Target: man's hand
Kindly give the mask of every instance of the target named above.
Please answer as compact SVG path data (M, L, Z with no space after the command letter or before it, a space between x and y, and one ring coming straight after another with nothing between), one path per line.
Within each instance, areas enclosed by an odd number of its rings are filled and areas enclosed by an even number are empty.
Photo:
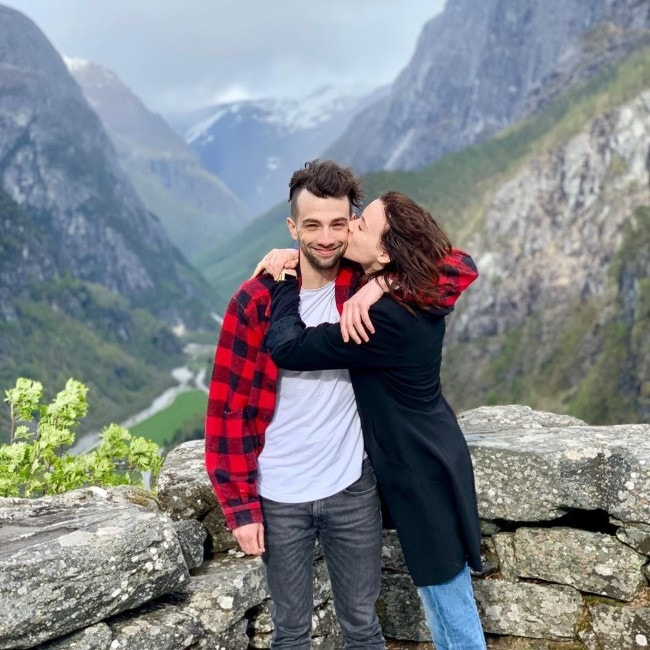
M267 272L273 275L274 279L278 281L281 271L286 268L295 269L298 265L299 260L298 251L294 249L272 249L256 266L251 278L253 278L262 273Z
M249 555L259 556L265 551L264 540L264 527L262 523L251 523L235 528L232 532L242 551Z
M369 308L381 298L386 288L385 281L374 279L365 285L344 303L340 321L342 337L345 343L351 339L358 344L369 341L369 335L375 331L368 313Z

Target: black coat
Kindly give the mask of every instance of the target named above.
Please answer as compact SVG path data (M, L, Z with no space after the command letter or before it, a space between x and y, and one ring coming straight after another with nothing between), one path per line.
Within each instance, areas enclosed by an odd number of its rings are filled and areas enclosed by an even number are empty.
M299 316L299 296L295 282L281 282L274 289L271 320L266 342L274 361L279 367L294 370L349 368L360 415L366 449L375 470L381 491L400 539L408 569L417 587L438 584L453 578L467 562L474 570L480 570L480 531L472 464L467 444L453 412L442 395L440 381L441 352L445 328L444 313L435 311L411 313L388 296L384 296L370 311L375 331L367 344L343 343L339 324L325 324L306 329Z

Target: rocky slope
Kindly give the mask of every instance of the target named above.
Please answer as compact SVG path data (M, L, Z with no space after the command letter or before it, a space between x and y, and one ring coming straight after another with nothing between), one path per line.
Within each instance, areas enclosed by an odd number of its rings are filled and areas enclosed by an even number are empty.
M393 84L388 95L362 112L327 153L363 171L420 168L451 152L481 141L542 106L572 85L591 76L605 66L621 59L638 46L650 40L650 5L644 0L551 0L541 3L530 0L449 0L443 12L425 25L412 60Z
M115 73L96 64L76 59L66 59L68 69L80 86L90 105L100 118L117 151L119 161L146 207L158 216L172 241L189 260L196 257L218 241L224 240L242 227L249 218L250 214L223 181L202 166L197 155L165 121L162 117L149 111Z
M180 344L173 332L210 327L209 308L210 289L170 241L156 216L147 211L120 167L112 143L57 52L31 21L15 10L0 5L0 360L0 391L12 386L19 375L41 380L51 393L58 391L70 375L90 385L93 425L120 418L146 404L165 384L174 381L165 371L182 360ZM0 441L5 437L6 412L0 411Z
M468 393L481 400L523 400L567 409L589 421L612 422L620 418L646 422L650 417L650 337L650 92L650 87L632 100L590 121L579 133L551 149L536 155L495 191L484 212L482 225L467 244L475 255L482 275L455 318L452 340L464 342L451 351L449 372L464 374L463 388L456 386L459 407L466 403Z
M370 173L363 178L369 197L390 189L403 190L424 205L440 220L455 242L467 248L477 259L481 276L462 299L449 325L444 372L445 392L455 408L471 408L486 403L524 402L540 408L573 413L594 424L650 419L650 310L650 201L648 99L650 84L650 48L633 53L625 61L571 89L532 117L494 137L418 171ZM289 244L280 213L270 213L247 228L248 239L231 259L226 256L211 269L222 295L229 295L264 249ZM255 239L255 227L266 236Z
M150 308L173 324L193 324L203 319L202 286L177 250L173 247L156 217L146 210L120 168L110 140L59 56L43 35L29 19L12 9L0 7L0 183L4 191L20 208L30 223L47 241L47 254L36 262L40 267L40 277L45 280L67 273L78 279L96 283ZM3 286L0 296L1 305L25 291L27 278L19 279L19 286ZM24 256L29 256L30 232L26 232Z

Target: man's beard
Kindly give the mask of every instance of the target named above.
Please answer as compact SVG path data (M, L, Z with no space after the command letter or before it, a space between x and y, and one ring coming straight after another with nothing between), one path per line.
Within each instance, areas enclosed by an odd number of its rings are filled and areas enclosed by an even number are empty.
M324 259L319 257L308 247L300 244L301 253L305 256L312 268L319 270L329 270L336 266L340 261L345 251L346 246L340 246L332 256Z

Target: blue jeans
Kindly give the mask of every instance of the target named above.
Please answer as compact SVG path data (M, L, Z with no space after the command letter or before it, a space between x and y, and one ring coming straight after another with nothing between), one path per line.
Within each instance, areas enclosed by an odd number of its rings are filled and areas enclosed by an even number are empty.
M422 601L428 626L431 631L436 650L486 650L486 644L473 594L469 569L467 565L462 571L449 581L441 584L423 587L418 587L418 593Z
M268 585L272 600L272 615L274 626L271 648L296 648L306 650L311 647L310 629L313 610L313 563L316 538L320 540L330 579L337 618L341 627L346 650L384 650L385 645L375 608L380 589L382 532L379 501L374 473L367 458L360 479L337 494L317 501L288 504L261 498L265 524L265 552L263 557Z

